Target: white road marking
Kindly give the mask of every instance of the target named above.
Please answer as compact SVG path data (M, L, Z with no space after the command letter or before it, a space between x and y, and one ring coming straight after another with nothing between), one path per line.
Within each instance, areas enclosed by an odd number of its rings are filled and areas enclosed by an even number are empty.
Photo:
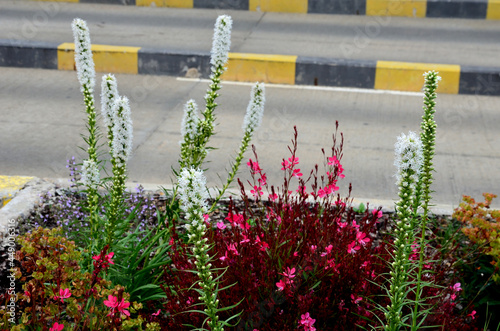
M284 88L288 89L311 90L321 91L344 92L355 93L378 94L386 94L399 95L416 96L423 97L423 92L396 91L388 90L377 90L373 89L353 88L340 87L320 86L298 85L275 84L266 83L266 88ZM206 83L212 82L208 79L190 78L181 77L177 77L177 81L197 82ZM247 82L227 81L223 81L223 84L230 85L253 86L254 83Z

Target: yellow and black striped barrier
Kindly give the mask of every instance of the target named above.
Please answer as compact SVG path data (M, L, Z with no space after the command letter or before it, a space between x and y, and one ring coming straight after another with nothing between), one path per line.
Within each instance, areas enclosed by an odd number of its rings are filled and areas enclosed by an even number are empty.
M276 84L307 85L363 88L383 90L412 91L421 91L423 83L422 73L431 70L439 71L442 80L437 91L441 93L457 94L500 95L500 67L479 67L450 64L416 63L386 61L335 59L298 56L239 53L229 53L228 69L222 78L226 80L249 82L259 81ZM166 50L125 46L91 45L97 72L114 73L163 75L209 78L210 73L210 53L173 52ZM75 70L74 55L74 44L70 43L57 44L40 42L0 40L0 66L23 67L68 70Z
M55 1L89 3L118 4L127 5L182 8L199 8L244 10L268 12L299 13L311 13L353 15L385 16L420 17L465 18L478 19L489 19L496 20L500 19L500 0L465 0L459 1L437 0L309 0L37 0L41 1Z

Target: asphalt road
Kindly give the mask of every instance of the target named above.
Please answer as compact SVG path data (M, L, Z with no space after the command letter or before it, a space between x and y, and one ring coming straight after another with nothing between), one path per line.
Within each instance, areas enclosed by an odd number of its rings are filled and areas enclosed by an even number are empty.
M368 200L377 199L390 200L396 198L393 158L393 148L397 136L410 130L418 131L422 112L422 95L418 93L403 93L378 91L286 86L267 86L265 114L262 126L257 133L254 141L263 169L267 172L270 184L280 185L282 177L280 161L289 156L287 150L295 124L299 133L298 155L304 175L316 163L322 164L321 148L329 149L336 120L345 138L343 162L346 178L339 182L343 195L352 182L354 197ZM77 146L84 146L82 138L86 118L75 72L10 68L0 68L0 174L46 177L67 177L66 160L72 156L84 156ZM460 201L461 195L465 194L480 198L482 192L499 193L500 173L500 98L483 96L439 95L436 118L438 125L435 164L434 203L456 206ZM207 82L160 76L117 75L120 94L130 97L134 127L134 153L129 165L129 180L139 183L171 184L172 178L171 168L177 165L183 104L192 97L202 106ZM251 87L247 84L223 83L217 114L219 124L211 145L219 149L210 153L207 174L209 185L220 184L219 175L224 179L242 134L241 125L248 102ZM246 178L248 171L244 166L240 175Z
M177 51L197 51L208 52L211 47L212 29L217 16L224 13L233 16L232 52L275 54L337 58L471 65L499 67L498 55L500 50L500 21L464 19L430 19L387 17L268 13L241 11L161 8L92 4L83 4L18 0L0 0L0 39L30 40L60 43L73 41L70 25L73 18L80 17L88 22L93 44L102 44L161 48Z

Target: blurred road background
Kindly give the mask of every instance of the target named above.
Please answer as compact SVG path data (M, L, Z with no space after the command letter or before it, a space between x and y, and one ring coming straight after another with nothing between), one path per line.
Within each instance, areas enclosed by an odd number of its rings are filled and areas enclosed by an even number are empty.
M311 56L352 59L421 62L500 67L500 21L463 19L385 17L268 13L243 11L159 8L90 4L47 3L3 0L0 4L0 39L59 42L73 42L70 24L73 18L80 17L88 22L93 43L98 44L153 47L176 50L206 52L210 50L214 21L219 14L230 14L234 22L231 51L236 52ZM373 199L389 200L397 198L393 148L397 135L418 130L422 113L422 93L305 86L267 85L264 121L254 140L261 163L271 184L281 184L281 159L289 157L287 149L296 124L299 134L298 154L304 175L316 163L322 164L321 148L329 149L336 120L345 139L343 160L346 178L339 182L343 195L352 182L352 196L369 201ZM0 174L58 178L67 176L66 160L74 156L81 160L85 119L83 102L75 72L24 68L0 67ZM500 97L489 96L439 94L437 101L436 120L438 124L435 164L434 203L457 206L463 193L480 199L482 192L500 193ZM171 168L177 166L183 104L192 97L201 106L208 83L203 80L162 76L117 74L119 91L130 98L134 125L134 153L129 165L129 180L138 183L170 184L173 178ZM211 145L219 149L211 152L207 175L210 185L217 185L225 176L242 134L241 125L249 99L251 84L224 82L217 111L218 127ZM242 166L241 176L246 178L248 171ZM96 92L96 104L101 101Z

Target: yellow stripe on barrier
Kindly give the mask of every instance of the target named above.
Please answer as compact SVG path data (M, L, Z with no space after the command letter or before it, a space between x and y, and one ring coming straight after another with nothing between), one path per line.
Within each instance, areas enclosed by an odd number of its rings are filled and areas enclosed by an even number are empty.
M141 47L114 46L105 45L91 45L96 72L126 73L133 74L138 74L138 52ZM64 43L58 46L58 70L75 70L74 51L75 48L73 43Z
M426 12L427 0L366 0L366 15L371 16L393 16L416 17L426 17Z
M193 1L195 0L136 0L136 5L139 6L148 6L165 7L186 8L193 8Z
M68 2L77 3L81 0L32 0L35 1L39 1L54 2Z
M500 18L500 0L489 0L488 3L486 19L499 20Z
M437 92L452 94L458 94L459 90L460 70L460 65L454 65L433 64L421 63L412 63L383 61L378 61L377 64L374 88L384 90L415 91L421 91L424 83L423 74L430 70L438 71L442 79L439 83Z
M277 84L295 84L295 68L297 56L279 55L265 55L257 54L235 53L229 53L228 70L223 74L222 79L236 81L276 83Z
M33 177L17 176L0 176L0 208L6 205L10 201L11 201L14 194L18 191L24 187L29 181L33 179Z
M274 12L302 13L308 13L308 0L289 0L285 1L281 0L249 0L249 10L253 11ZM315 1L317 0L310 0Z

